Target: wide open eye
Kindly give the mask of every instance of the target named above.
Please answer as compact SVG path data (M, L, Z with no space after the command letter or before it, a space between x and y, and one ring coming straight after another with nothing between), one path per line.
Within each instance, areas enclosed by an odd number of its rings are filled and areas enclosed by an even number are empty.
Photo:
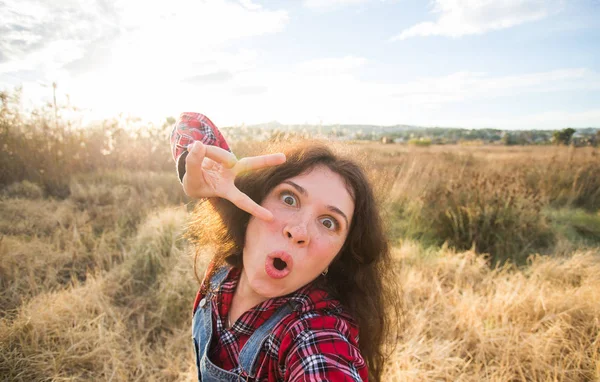
M292 206L297 206L297 201L296 197L292 194L288 192L284 192L280 195L280 199L286 204Z
M338 222L333 218L329 217L325 217L325 218L320 219L321 223L329 230L333 230L332 231L336 230L338 226Z

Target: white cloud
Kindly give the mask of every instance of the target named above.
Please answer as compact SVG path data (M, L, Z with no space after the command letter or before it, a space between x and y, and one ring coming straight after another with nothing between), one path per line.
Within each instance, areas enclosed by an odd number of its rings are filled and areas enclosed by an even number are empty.
M371 1L372 0L304 0L303 3L305 7L315 10L323 11L324 10L329 10L346 6L352 5L356 5L364 3Z
M288 21L288 14L284 11L273 11L265 10L250 1L243 1L236 3L223 0L203 1L172 0L168 2L149 2L141 0L129 0L117 8L122 17L123 26L136 30L132 34L133 40L143 36L143 40L148 41L152 44L158 42L166 46L187 47L192 51L203 46L219 46L233 40L248 37L252 37L280 31Z
M401 40L418 36L437 36L460 37L465 35L482 34L489 31L508 28L525 23L540 20L561 11L564 0L434 0L433 13L438 14L438 19L433 22L422 22L411 27L392 37L392 41Z
M249 10L258 10L262 8L263 7L259 4L253 3L252 0L239 0L239 3L245 8Z
M196 2L181 0L172 0L168 2L148 2L140 0L100 0L47 2L30 0L10 0L0 8L0 15L2 19L0 47L4 61L0 63L0 75L18 70L37 70L41 76L52 80L70 75L69 71L86 72L95 71L95 75L115 76L124 78L150 72L155 76L166 69L195 71L194 64L215 60L224 51L224 47L231 41L280 31L288 21L287 12L265 10L246 0L242 4L219 0Z
M217 124L224 125L248 124L274 120L286 123L358 123L389 124L404 123L420 125L452 125L470 127L496 126L501 127L518 127L519 120L506 120L507 125L502 121L492 118L478 120L469 115L456 119L444 111L450 108L484 100L491 104L503 97L521 99L527 102L535 98L537 93L584 91L600 92L600 73L588 69L572 68L518 75L496 76L485 73L459 72L444 76L419 78L412 81L399 83L381 83L360 79L362 68L372 63L363 57L350 56L338 58L326 58L304 62L284 71L263 71L259 68L237 75L230 83L211 89L210 96L191 98L181 97L182 101L174 104L179 108L192 109L200 104ZM522 125L521 127L545 127L542 122L535 125ZM558 121L552 124L549 117L544 123L554 126ZM580 116L578 122L586 116ZM560 121L568 120L567 116Z
M69 93L78 106L92 108L99 114L108 114L126 110L142 112L151 108L164 111L161 98L183 86L180 82L191 78L208 79L215 83L254 68L259 53L248 49L231 49L231 43L237 40L280 32L288 22L288 15L286 11L265 9L249 0L232 1L220 0L201 1L171 0L167 2L149 2L141 0L64 0L53 2L38 0L8 0L0 3L0 53L0 89L23 83L25 97L36 103L48 96L48 89L38 85L56 81L62 90Z
M517 96L529 93L535 93L559 91L567 91L600 90L600 73L581 68L573 68L517 75L513 75L496 77L490 76L485 73L467 72L457 72L447 76L424 78L395 86L393 96L409 103L434 103L456 102L477 99L507 96Z
M0 65L0 73L16 68L24 69L41 68L51 69L61 66L84 53L85 45L109 32L112 23L107 18L96 16L103 13L98 3L90 2L77 3L68 1L58 2L14 1L9 0L0 6L0 17L3 21L0 27L0 48L6 60Z
M347 72L355 70L363 66L367 61L365 58L352 56L347 56L340 58L330 58L318 59L306 61L296 65L296 70L303 73L327 75L338 74L342 72Z

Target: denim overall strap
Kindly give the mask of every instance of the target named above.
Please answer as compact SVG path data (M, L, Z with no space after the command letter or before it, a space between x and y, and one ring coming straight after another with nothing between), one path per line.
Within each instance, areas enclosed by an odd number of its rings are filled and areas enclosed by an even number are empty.
M261 348L276 325L294 309L291 303L284 304L264 323L255 330L241 350L239 356L239 363L242 371L240 375L220 368L210 361L208 356L213 335L212 298L214 291L218 289L228 273L229 268L225 267L217 271L211 280L210 289L200 302L193 318L192 329L192 334L196 357L196 362L198 370L198 381L222 381L231 382L255 378L257 367L257 361Z
M210 287L209 294L213 291L218 289L226 277L228 273L231 268L226 266L221 268L215 272L210 281Z
M211 340L213 336L212 315L212 302L211 304L212 294L218 288L225 278L229 269L225 267L217 271L212 278L210 285L211 287L207 294L200 302L194 316L192 326L192 334L196 358L196 363L198 371L198 380L207 382L228 381L236 381L240 380L240 376L234 373L225 370L218 367L211 362L208 357Z
M293 308L290 303L286 303L281 307L265 322L258 328L254 332L244 345L239 355L239 363L244 373L251 378L254 378L257 370L257 359L261 349L265 341L271 333L272 329L287 315L292 312Z

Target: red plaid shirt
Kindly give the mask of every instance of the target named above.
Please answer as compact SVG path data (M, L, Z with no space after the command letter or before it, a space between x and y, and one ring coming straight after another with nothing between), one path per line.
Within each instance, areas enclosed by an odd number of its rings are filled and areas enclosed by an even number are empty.
M267 300L244 313L228 330L224 327L241 271L232 267L212 302L213 320L213 332L217 336L211 343L209 357L214 364L223 369L237 373L241 372L238 360L240 351L253 332L284 304L290 301L295 307L294 311L283 319L273 330L260 353L256 381L367 381L367 366L358 348L358 329L354 321L343 309L339 302L330 298L326 292L317 288L311 283L288 295ZM194 313L200 300L205 296L199 291L194 306Z

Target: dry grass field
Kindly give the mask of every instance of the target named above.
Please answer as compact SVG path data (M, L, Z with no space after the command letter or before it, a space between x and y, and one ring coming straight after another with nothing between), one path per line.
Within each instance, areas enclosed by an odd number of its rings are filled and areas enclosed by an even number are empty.
M367 161L392 240L405 309L405 325L399 333L385 379L392 381L600 381L600 153L592 148L542 147L438 146L423 147L356 143L351 145L358 160ZM53 192L51 177L24 177L1 188L0 196L0 381L166 381L193 380L195 372L190 339L191 305L198 285L193 272L192 250L181 237L193 203L184 198L174 172L162 170L164 158L154 170L146 164L137 170L110 165L70 172L59 168L53 172L62 186L60 196ZM251 150L241 143L234 148L240 157Z

